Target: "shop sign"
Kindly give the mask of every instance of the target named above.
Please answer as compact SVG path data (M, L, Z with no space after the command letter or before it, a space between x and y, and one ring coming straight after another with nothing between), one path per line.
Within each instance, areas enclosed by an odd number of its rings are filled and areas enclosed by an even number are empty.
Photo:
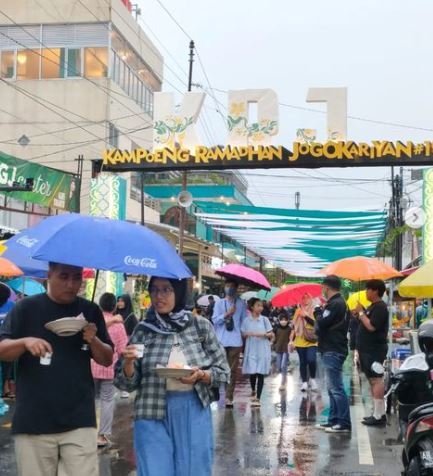
M34 180L33 191L23 192L7 192L7 196L46 207L70 211L78 211L78 188L79 180L74 174L66 173L28 161L23 160L1 153L0 154L0 185L11 187L15 183L24 186L26 183L26 179L31 178Z
M421 143L395 141L373 141L369 143L349 141L329 141L324 143L312 142L294 142L291 151L282 146L235 146L213 147L197 146L192 154L189 149L162 149L158 150L136 149L132 151L115 149L103 151L102 170L115 172L139 170L156 171L182 169L222 169L226 168L237 169L248 168L327 167L400 165L404 164L419 165L433 164L433 142L428 141Z

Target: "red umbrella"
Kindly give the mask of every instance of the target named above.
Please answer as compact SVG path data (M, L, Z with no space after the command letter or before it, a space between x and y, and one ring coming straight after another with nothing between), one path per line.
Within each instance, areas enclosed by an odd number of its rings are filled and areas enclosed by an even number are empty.
M311 295L314 298L320 297L322 292L322 288L320 284L314 283L306 283L303 282L299 283L293 284L286 287L276 294L274 296L271 300L272 305L276 307L293 306L300 303L304 295L307 294Z
M271 290L271 285L263 274L253 269L243 265L237 264L229 264L217 270L216 269L215 273L225 278L232 278L239 282L247 285L253 287L267 290Z
M83 275L82 273L83 279L91 279L95 278L95 270L90 268L84 268L83 271Z

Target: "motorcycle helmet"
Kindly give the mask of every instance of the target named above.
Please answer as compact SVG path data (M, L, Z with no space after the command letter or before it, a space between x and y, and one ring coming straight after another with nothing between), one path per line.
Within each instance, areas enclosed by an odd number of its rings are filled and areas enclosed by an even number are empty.
M433 368L433 319L428 319L422 323L418 330L418 342L421 350L426 356L426 360L430 368Z

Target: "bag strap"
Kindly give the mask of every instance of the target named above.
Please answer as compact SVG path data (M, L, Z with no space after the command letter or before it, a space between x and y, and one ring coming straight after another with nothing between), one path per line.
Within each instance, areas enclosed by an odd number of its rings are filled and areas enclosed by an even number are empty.
M332 326L327 329L330 330L335 330L339 328L344 324L346 324L347 316L350 311L347 305L346 308L345 314L342 320Z

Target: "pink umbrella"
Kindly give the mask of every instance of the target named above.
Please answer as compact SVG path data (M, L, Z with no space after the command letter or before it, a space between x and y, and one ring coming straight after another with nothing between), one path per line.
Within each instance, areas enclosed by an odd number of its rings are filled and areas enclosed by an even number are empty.
M216 269L215 273L225 278L232 278L241 283L248 285L252 287L259 288L267 290L271 290L271 285L263 274L253 269L243 265L237 264L229 264L217 270Z
M304 295L307 294L311 295L313 298L317 298L321 296L322 290L321 285L316 283L306 283L303 282L299 283L293 284L286 287L276 294L274 296L271 300L272 305L276 307L293 306L300 303Z

